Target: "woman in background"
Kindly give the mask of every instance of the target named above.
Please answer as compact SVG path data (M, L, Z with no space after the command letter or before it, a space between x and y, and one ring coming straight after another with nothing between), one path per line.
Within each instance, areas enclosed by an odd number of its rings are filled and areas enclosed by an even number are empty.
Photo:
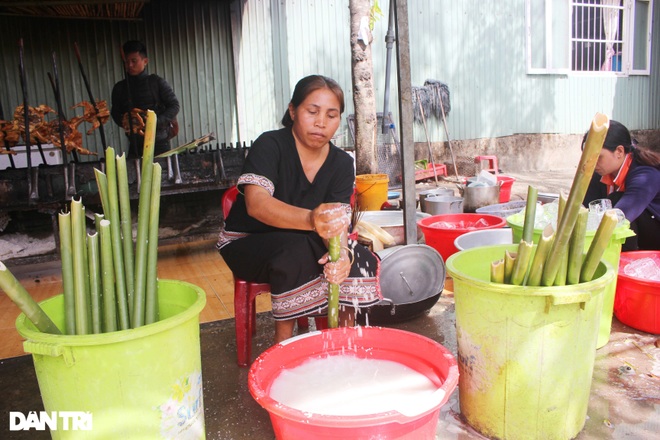
M584 199L585 205L594 200L605 198L612 200L612 206L622 210L636 235L628 238L622 247L622 251L645 250L660 250L660 153L638 146L627 128L619 122L610 119L609 128L591 181Z

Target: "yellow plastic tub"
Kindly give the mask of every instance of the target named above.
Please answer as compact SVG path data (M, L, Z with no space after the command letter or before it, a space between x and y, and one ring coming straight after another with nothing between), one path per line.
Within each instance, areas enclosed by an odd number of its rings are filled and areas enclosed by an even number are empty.
M34 365L45 409L47 413L67 411L89 412L92 419L92 431L63 429L63 423L51 432L53 439L90 438L109 439L132 438L150 438L205 439L200 346L199 315L205 304L205 292L199 287L182 281L160 280L158 286L160 321L134 329L91 335L57 335L40 333L22 313L16 320L16 329L25 338L24 349L33 355ZM65 315L62 294L40 303L41 307L60 329L64 328Z
M606 262L600 262L594 281L571 286L523 287L490 282L490 262L503 258L506 249L515 251L516 245L496 245L465 250L451 256L446 262L447 272L453 277L455 301L459 373L459 396L461 412L470 425L485 436L502 439L550 440L574 438L582 429L586 419L604 290L615 277L615 270Z

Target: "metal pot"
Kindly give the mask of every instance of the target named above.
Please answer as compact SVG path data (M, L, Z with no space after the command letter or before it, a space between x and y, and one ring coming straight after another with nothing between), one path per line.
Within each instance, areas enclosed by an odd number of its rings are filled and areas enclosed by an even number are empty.
M454 190L450 188L435 188L433 189L425 190L418 193L419 202L420 206L422 212L427 212L426 200L428 196L433 196L437 195L442 196L454 196Z
M380 286L384 299L369 309L366 314L357 315L363 324L380 325L408 320L413 318L427 311L435 305L439 298L444 287L446 272L444 263L441 256L435 249L423 244L413 244L388 248L377 253L381 259L380 276Z
M499 185L489 186L483 186L471 187L458 185L460 193L463 197L463 211L466 213L475 213L478 208L499 203L499 197L500 187Z
M426 212L432 215L447 214L458 214L463 213L463 198L454 196L438 196L434 195L426 197L426 206L427 210Z

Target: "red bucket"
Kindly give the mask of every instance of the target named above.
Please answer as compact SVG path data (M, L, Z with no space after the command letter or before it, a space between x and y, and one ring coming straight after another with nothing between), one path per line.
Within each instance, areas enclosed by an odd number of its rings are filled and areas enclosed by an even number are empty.
M424 235L426 244L431 247L437 250L445 262L452 255L458 251L454 244L455 239L459 236L475 230L503 228L506 224L506 219L498 216L485 214L473 213L466 213L462 214L444 214L427 217L422 219L417 222ZM453 227L443 227L440 221L452 226Z
M433 340L417 334L401 330L376 327L358 327L330 329L301 335L269 348L256 359L250 368L248 380L249 390L257 402L268 411L277 439L376 439L434 439L441 405L444 405L458 384L458 365L451 352ZM344 354L351 353L357 357L393 361L398 362L423 374L439 387L433 394L437 398L427 410L413 416L391 411L374 414L338 416L305 413L275 401L269 394L273 382L284 369L296 367L312 358Z
M633 251L621 253L614 306L614 314L622 323L636 329L653 334L660 334L660 282L631 276L624 273L624 268L631 262L645 258L650 258L660 263L660 251Z
M517 180L513 177L502 175L497 175L497 181L500 182L500 188L499 199L500 203L506 203L510 201L511 196L511 192L513 183Z

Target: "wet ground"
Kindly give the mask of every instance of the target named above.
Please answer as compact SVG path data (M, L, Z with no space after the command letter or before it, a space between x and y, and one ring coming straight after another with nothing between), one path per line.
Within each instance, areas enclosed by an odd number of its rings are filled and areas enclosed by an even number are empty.
M660 430L660 336L641 332L626 326L613 317L610 339L605 346L597 350L586 421L583 429L576 438L580 440L621 439L656 439ZM236 350L233 319L201 324L201 349L204 385L204 407L207 438L211 440L238 439L275 439L268 413L255 402L248 390L248 369L236 365ZM0 439L49 439L50 435L44 432L8 432L8 415L10 411L30 412L44 410L30 355L0 361ZM457 351L456 328L453 294L446 290L430 311L410 321L390 326L426 336L442 344L456 356ZM485 438L461 419L458 389L441 409L435 438L465 440ZM541 175L507 173L518 178L512 189L512 200L523 199L529 185L534 185L540 192L555 193L570 186L574 171L545 172ZM268 313L258 315L257 333L253 341L253 359L269 347L273 337L273 326ZM572 365L565 365L561 368L571 369Z
M629 328L614 318L609 343L597 351L586 422L577 439L656 439L660 428L660 337ZM254 401L248 390L248 369L237 367L233 319L202 324L201 337L206 432L208 439L275 439L267 411ZM32 362L29 355L0 361L0 415L0 439L48 439L48 433L8 432L7 411L29 412L43 410ZM442 344L456 355L456 330L453 295L446 290L430 311L410 321L388 326L422 334ZM457 388L441 411L436 433L436 439L477 439L484 438L461 419ZM253 358L268 348L273 336L273 326L268 313L258 315L258 330L254 340Z

